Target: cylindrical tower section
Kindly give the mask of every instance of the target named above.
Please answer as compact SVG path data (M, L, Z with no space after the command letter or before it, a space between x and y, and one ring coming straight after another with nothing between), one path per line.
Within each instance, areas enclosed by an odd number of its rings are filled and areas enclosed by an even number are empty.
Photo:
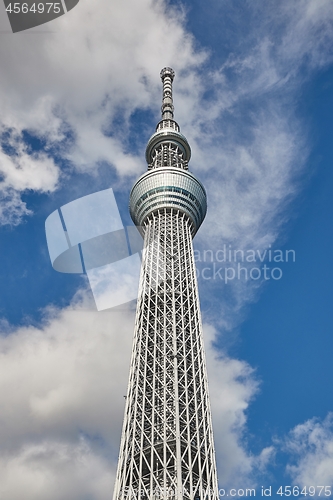
M138 227L142 227L150 216L162 209L170 210L176 209L190 219L192 236L194 236L204 219L207 210L206 193L202 184L189 172L176 168L168 167L149 171L139 178L132 189L130 196L130 213L134 224Z

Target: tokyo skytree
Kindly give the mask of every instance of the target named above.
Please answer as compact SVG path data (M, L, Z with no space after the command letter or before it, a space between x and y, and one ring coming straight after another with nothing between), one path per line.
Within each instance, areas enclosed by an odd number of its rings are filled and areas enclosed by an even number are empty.
M210 406L199 300L192 240L204 219L207 207L205 188L188 169L191 152L190 147L174 118L172 87L174 71L167 67L161 71L163 87L162 118L148 142L146 152L148 171L137 180L130 193L130 215L144 237L144 246L135 324L135 328L125 412L113 500L142 499L165 499L218 500L218 490Z

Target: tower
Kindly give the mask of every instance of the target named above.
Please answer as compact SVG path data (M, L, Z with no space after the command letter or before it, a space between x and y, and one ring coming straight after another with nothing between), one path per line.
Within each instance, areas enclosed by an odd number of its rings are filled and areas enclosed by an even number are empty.
M142 232L145 241L139 289L129 381L117 474L113 500L142 499L165 499L218 500L218 492L212 426L199 302L192 241L206 214L206 195L203 185L187 170L191 153L190 146L174 120L172 90L174 71L170 68L164 68L161 72L163 88L162 118L147 145L146 152L148 171L137 180L130 193L130 214L135 224Z

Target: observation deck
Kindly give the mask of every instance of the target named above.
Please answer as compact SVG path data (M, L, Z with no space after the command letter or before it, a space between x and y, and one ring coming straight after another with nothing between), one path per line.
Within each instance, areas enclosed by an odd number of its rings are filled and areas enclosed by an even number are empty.
M192 222L192 236L196 233L204 219L207 210L206 193L202 184L198 181L194 175L187 171L174 167L162 167L147 172L140 177L133 187L130 196L130 212L132 219L136 226L143 226L151 214L157 212L162 209L176 209L186 214Z

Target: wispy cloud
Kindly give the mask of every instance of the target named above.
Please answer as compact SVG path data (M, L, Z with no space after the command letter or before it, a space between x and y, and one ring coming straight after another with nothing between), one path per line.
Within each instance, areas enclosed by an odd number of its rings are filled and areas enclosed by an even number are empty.
M261 459L246 450L242 441L246 430L246 412L251 401L255 396L258 390L258 383L253 369L244 361L233 359L224 354L218 355L213 345L216 334L214 327L210 325L205 325L204 329L209 381L210 395L213 416L214 438L216 450L219 481L221 487L249 487L253 485L255 472L258 468Z
M284 227L291 215L290 204L304 186L310 171L307 161L312 145L309 133L309 124L302 121L296 112L302 85L320 69L332 62L332 32L333 14L332 5L326 1L318 2L307 0L292 5L288 2L268 2L259 13L255 5L250 6L253 21L248 38L248 47L242 42L241 50L232 52L218 70L212 71L207 68L202 77L197 77L196 93L191 89L189 97L186 88L188 81L181 82L181 95L198 102L192 103L191 114L181 107L179 120L192 145L193 155L192 167L199 175L207 189L209 205L206 220L196 239L198 247L216 250L229 243L234 248L264 250L281 239ZM258 282L236 280L228 286L227 302L222 296L222 283L202 282L203 296L209 297L211 316L224 328L232 329L241 319L244 305L257 297ZM213 96L206 99L207 90Z
M317 418L313 418L302 424L297 425L289 434L285 440L284 447L291 457L290 463L287 467L287 471L291 477L294 484L300 484L309 486L326 485L331 485L333 480L333 414L329 413L325 419L321 421Z

